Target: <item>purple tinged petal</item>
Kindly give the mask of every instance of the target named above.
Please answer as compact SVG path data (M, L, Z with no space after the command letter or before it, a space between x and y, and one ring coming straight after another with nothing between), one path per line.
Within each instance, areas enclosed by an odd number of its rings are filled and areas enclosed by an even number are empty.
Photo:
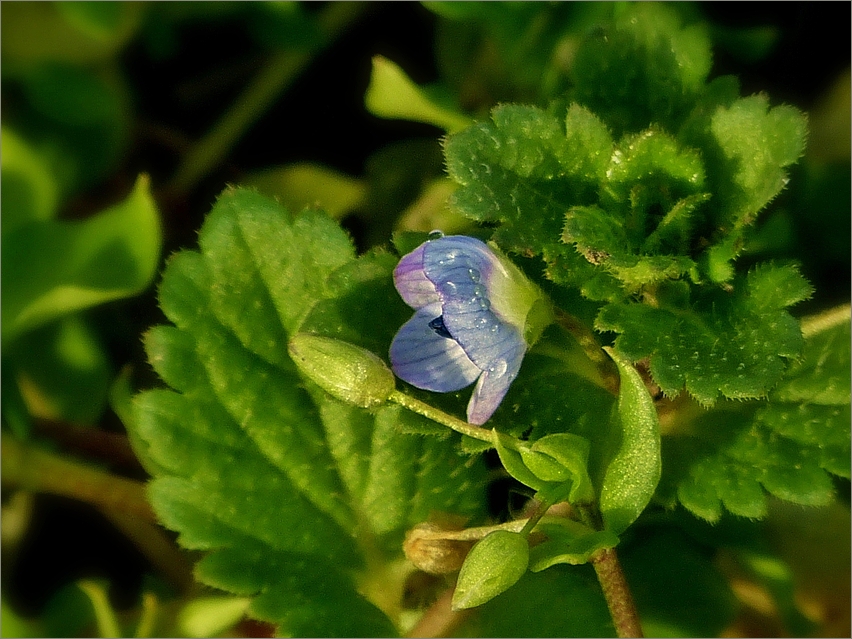
M512 276L487 245L477 239L464 236L445 236L425 243L402 258L394 272L395 284L403 299L418 312L402 327L393 341L390 354L393 370L399 377L417 387L438 392L449 392L461 389L479 379L467 408L468 422L481 425L489 419L500 404L518 373L527 347L521 332L523 326L515 326L492 309L489 286L502 284L502 280ZM439 317L441 332L429 325Z
M403 257L394 270L394 279L395 285L403 300L410 306L416 310L428 305L438 303L440 300L434 283L428 279L423 266L424 252L428 243L424 243L412 252Z
M507 358L498 360L492 368L484 371L475 388L467 408L467 418L469 423L476 425L482 425L490 418L499 406L506 394L511 384L518 375L525 351L525 344L522 342L504 353Z
M440 304L434 304L421 309L399 330L390 347L390 358L394 373L403 380L419 388L439 392L452 392L470 385L482 374L482 370L473 363L455 340L444 338L429 326L429 322L441 314Z

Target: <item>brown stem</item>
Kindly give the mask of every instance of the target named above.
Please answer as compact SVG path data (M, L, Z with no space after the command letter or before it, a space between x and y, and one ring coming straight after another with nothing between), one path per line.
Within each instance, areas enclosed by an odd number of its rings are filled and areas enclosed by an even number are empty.
M2 456L2 484L22 487L37 492L49 493L73 498L99 507L134 516L155 524L157 519L146 499L143 483L116 476L81 463L69 460L31 445L25 444L11 437L4 436L0 445Z
M618 637L644 637L638 615L630 590L618 560L615 548L601 550L591 557L591 562L595 570L617 632Z
M106 431L96 428L80 426L65 422L53 420L41 419L34 421L34 430L38 434L49 438L76 454L83 456L97 458L133 471L141 471L141 466L132 448L126 435L119 433Z
M456 629L469 614L469 610L454 611L451 605L454 588L449 588L429 607L415 626L407 633L405 637L413 637L426 638L451 636L452 632Z

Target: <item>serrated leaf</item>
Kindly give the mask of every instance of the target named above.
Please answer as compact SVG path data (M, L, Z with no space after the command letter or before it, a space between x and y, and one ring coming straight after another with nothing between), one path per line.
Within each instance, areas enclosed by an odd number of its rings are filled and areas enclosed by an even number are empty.
M783 375L787 361L800 353L803 342L798 324L783 307L810 295L811 288L794 267L765 265L753 269L739 285L734 296L711 296L690 308L670 308L624 303L608 305L602 309L596 320L597 330L613 330L621 334L616 340L616 349L634 360L650 357L650 367L654 380L667 395L676 395L683 387L702 404L713 404L719 393L730 398L762 397Z
M750 223L758 212L782 190L788 181L784 169L797 161L803 153L807 134L807 122L805 116L793 107L781 106L770 109L766 95L758 95L739 99L728 107L720 107L713 115L711 121L712 134L720 150L721 164L712 168L717 174L715 192L725 213L725 220L737 227Z
M577 53L571 70L574 86L571 96L604 117L604 121L619 134L624 131L639 131L655 121L673 127L684 116L689 100L699 92L710 70L711 58L709 38L701 24L682 28L676 13L670 8L661 4L643 3L632 5L617 13L614 22L591 32L582 43Z
M405 434L422 426L397 406L382 407L375 414L337 401L300 374L286 351L290 337L306 326L327 331L328 336L307 335L321 341L343 333L351 319L365 337L357 347L359 354L366 344L386 353L393 332L382 320L397 302L391 275L394 259L379 253L357 261L346 233L321 213L309 210L294 216L255 192L236 189L222 195L201 232L201 252L182 251L170 259L160 290L161 307L175 326L154 327L146 335L146 348L153 368L174 390L151 390L138 394L128 427L155 477L149 486L151 499L164 524L177 531L182 545L210 552L199 566L198 576L212 586L252 598L250 615L279 624L282 632L299 635L384 636L397 632L381 611L355 591L365 563L360 548L375 548L371 563L397 556L404 528L440 510L470 515L480 508L485 477L481 461L461 458L452 440ZM381 282L366 308L357 296ZM342 609L353 610L353 615L331 614ZM369 332L370 321L382 329Z
M6 343L22 333L65 315L109 301L139 294L151 281L158 265L161 243L160 222L147 177L140 176L131 194L122 202L83 222L43 220L24 225L3 236L2 268L3 272L3 339Z
M662 494L675 492L681 503L697 515L710 521L719 520L723 506L736 515L759 518L766 514L765 490L783 499L804 505L824 505L831 500L834 489L828 473L848 477L850 449L849 422L849 325L844 323L828 328L806 341L802 357L765 401L755 406L725 403L695 422L695 436L673 438L665 443L667 465Z
M591 202L598 183L603 159L611 154L611 142L604 126L589 112L577 108L569 112L568 122L577 126L566 132L556 118L535 107L504 105L492 110L492 122L478 123L448 139L445 148L448 172L461 186L452 197L451 204L467 217L479 221L500 221L502 225L496 237L502 248L525 254L540 254L546 245L558 245L563 215L570 206ZM582 129L583 124L590 126L591 130Z
M660 477L661 467L659 422L654 404L640 375L628 360L612 349L606 348L607 352L617 365L621 382L617 406L613 414L611 426L614 444L600 490L599 505L606 529L617 535L624 531L641 513L650 501Z

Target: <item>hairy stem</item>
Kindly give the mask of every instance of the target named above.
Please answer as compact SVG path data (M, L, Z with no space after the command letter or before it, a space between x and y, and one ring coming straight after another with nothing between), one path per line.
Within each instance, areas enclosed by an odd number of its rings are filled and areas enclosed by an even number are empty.
M219 165L236 142L254 122L258 120L263 114L309 64L316 52L301 52L283 51L275 54L251 81L236 101L209 132L193 146L184 157L169 186L172 191L183 192L189 191L214 168ZM368 5L357 2L334 2L328 4L318 16L319 28L329 43L345 29L358 18Z
M479 427L454 417L434 407L395 389L388 399L392 402L396 403L413 412L417 413L460 433L485 442L492 443L491 430Z
M614 624L619 637L644 637L638 615L629 587L622 571L615 548L602 550L594 554L590 560L595 570Z

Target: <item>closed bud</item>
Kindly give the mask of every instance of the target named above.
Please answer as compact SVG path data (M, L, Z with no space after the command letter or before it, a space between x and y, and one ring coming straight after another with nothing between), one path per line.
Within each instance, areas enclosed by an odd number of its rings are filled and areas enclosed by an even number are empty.
M394 375L381 359L366 349L336 339L308 334L297 334L291 338L288 348L290 356L303 375L334 397L347 403L366 408L380 405L386 401L395 388Z

